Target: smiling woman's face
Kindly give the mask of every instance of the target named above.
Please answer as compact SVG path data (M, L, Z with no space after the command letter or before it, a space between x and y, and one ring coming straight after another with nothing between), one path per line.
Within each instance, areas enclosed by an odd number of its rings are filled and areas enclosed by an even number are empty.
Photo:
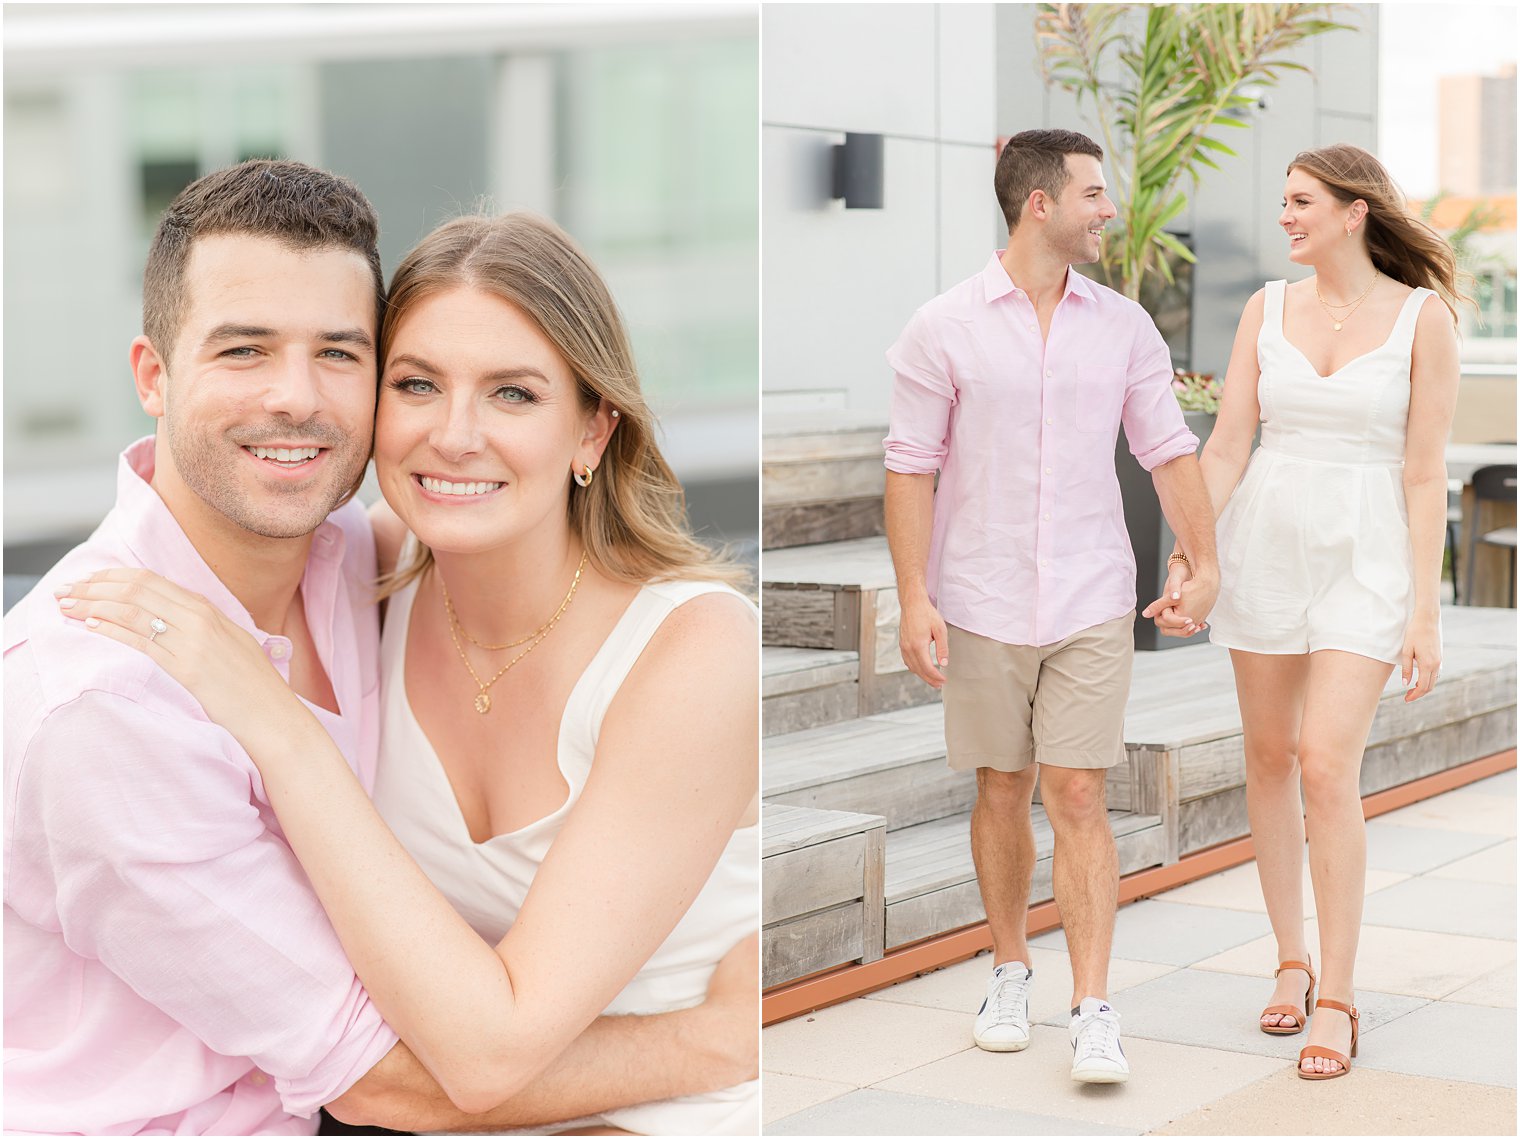
M519 308L493 295L463 286L422 299L401 320L392 334L382 375L375 434L375 461L381 488L390 505L425 545L438 552L474 552L508 545L527 536L546 536L545 527L564 527L571 474L600 458L592 433L594 411L583 404L574 375L555 347Z

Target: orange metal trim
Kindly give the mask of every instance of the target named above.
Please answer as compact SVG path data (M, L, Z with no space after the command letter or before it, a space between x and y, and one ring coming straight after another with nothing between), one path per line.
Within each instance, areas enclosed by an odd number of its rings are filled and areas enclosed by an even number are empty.
M968 959L993 945L988 924L982 922L894 950L878 961L841 967L794 981L762 994L762 1023L769 1025L887 987L902 980ZM1119 903L1137 900L1252 860L1255 852L1249 836L1187 855L1172 865L1139 871L1120 879ZM1517 752L1512 749L1363 797L1364 815L1370 818L1517 766ZM1028 931L1033 935L1056 927L1061 923L1053 900L1029 908Z

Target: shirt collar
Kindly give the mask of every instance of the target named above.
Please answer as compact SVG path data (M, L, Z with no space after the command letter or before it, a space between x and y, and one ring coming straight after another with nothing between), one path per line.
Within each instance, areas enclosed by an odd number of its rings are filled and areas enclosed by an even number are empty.
M126 447L119 458L115 515L121 538L136 560L143 566L204 597L246 630L264 641L270 635L257 628L247 610L214 573L151 484L155 469L155 437L147 436ZM314 534L306 574L315 562L341 562L347 542L341 527L326 519Z
M1017 290L1001 261L1001 257L1006 250L995 250L982 274L985 300L990 303ZM1074 294L1088 300L1094 300L1096 295L1089 280L1069 265L1062 299Z

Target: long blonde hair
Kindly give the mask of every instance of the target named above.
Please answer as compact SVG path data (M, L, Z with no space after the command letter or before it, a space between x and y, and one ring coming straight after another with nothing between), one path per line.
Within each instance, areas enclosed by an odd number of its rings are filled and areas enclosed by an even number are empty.
M1288 174L1297 167L1324 184L1343 206L1360 199L1367 203L1366 244L1374 265L1381 273L1410 287L1426 287L1437 293L1451 312L1454 322L1458 320L1457 304L1473 302L1460 286L1472 276L1458 269L1451 245L1436 231L1410 211L1404 196L1383 165L1371 153L1350 144L1336 144L1299 153L1288 166Z
M472 288L499 298L526 314L566 361L578 383L582 403L590 410L604 400L620 413L590 487L574 485L567 469L568 521L596 569L614 580L637 583L676 578L745 583L746 571L693 538L687 522L683 489L655 443L653 417L642 395L631 347L617 307L598 271L569 235L548 219L524 210L497 216L465 216L446 223L424 238L406 257L392 279L381 329L381 360L387 357L397 326L420 300L457 288ZM380 584L384 596L419 578L433 563L432 551L419 544L416 553Z

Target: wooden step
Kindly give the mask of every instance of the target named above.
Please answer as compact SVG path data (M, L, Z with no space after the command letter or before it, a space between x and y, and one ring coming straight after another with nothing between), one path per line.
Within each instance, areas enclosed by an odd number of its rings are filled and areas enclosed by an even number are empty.
M762 811L762 981L767 987L839 965L880 959L883 949L884 819L872 815L765 804Z
M764 501L763 543L767 550L884 534L883 501L885 478L882 443L887 428L875 418L838 410L807 415L766 416L762 449L762 481Z
M877 537L769 551L762 558L762 633L766 645L853 650L859 654L861 713L865 715L939 702L939 692L908 672L898 648L899 605L891 559L885 538Z
M762 649L762 713L763 735L769 736L798 731L854 718L859 714L858 653L848 650L828 650L769 646Z
M970 812L966 812L889 833L886 844L886 945L889 950L985 919L970 848ZM1164 863L1167 844L1161 817L1110 810L1109 816L1118 851L1121 875ZM1030 900L1032 904L1053 898L1052 877L1053 831L1042 807L1032 808L1037 860Z
M763 763L763 794L766 802L797 806L872 812L883 816L890 831L970 809L975 797L975 777L951 771L946 762L941 704L878 715L771 738L765 743Z

